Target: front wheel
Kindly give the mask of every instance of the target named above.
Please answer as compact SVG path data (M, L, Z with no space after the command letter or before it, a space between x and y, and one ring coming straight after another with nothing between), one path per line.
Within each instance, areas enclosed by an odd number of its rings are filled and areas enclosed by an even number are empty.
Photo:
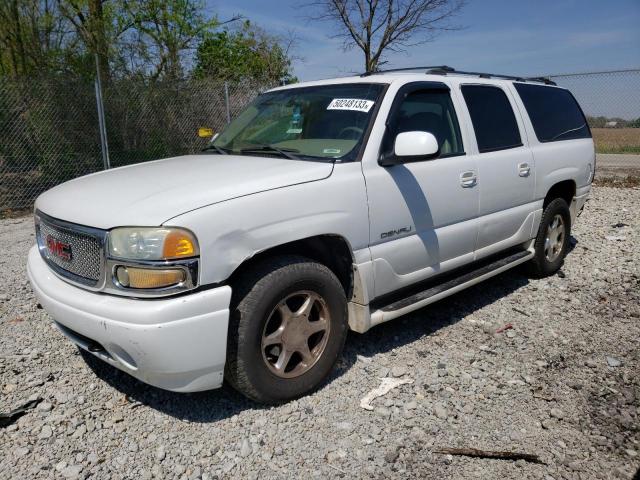
M571 227L571 218L569 208L565 200L558 198L550 202L544 209L537 236L534 244L535 254L530 263L530 273L536 277L543 277L553 275L559 270L568 251Z
M329 375L341 352L347 335L347 313L345 291L336 276L325 266L303 257L293 256L284 256L266 260L244 275L234 283L233 303L229 329L227 359L225 370L226 380L236 389L252 399L266 403L277 403L293 399L316 389Z

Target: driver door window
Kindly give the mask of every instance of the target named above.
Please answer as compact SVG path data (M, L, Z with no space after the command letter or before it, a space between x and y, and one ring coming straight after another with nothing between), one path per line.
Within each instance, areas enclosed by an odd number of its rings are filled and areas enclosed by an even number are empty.
M394 138L400 133L411 131L425 131L433 134L437 140L440 148L440 157L463 155L464 151L460 132L454 108L448 91L433 90L435 91L417 91L409 93L400 106L395 121Z

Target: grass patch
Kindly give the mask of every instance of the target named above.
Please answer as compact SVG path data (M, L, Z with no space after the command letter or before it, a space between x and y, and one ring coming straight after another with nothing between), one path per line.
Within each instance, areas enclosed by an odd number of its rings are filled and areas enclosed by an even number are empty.
M591 129L597 153L608 154L640 154L640 128L593 128Z
M600 147L596 144L596 152L602 154L640 154L640 146L635 146L631 145L615 147L616 146L604 146Z

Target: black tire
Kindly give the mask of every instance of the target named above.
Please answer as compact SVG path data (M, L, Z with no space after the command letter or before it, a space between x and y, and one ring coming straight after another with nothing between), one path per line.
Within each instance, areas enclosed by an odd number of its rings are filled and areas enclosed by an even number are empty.
M534 245L535 251L535 255L529 263L529 272L533 277L540 278L555 274L561 267L569 248L570 235L571 231L571 217L569 207L564 199L560 198L556 198L549 203L544 209L541 221ZM547 237L549 226L553 223L557 216L561 217L564 224L564 233L562 241L557 243L561 246L552 260L548 259Z
M330 374L343 348L347 334L347 304L344 290L338 279L328 268L305 257L290 255L267 259L233 281L233 290L225 371L225 380L244 395L259 402L273 404L295 399L316 389ZM328 318L324 323L329 325L321 351L312 366L305 366L308 370L292 378L281 378L269 368L263 343L263 336L274 313L283 300L301 291L312 292L322 299L322 308Z

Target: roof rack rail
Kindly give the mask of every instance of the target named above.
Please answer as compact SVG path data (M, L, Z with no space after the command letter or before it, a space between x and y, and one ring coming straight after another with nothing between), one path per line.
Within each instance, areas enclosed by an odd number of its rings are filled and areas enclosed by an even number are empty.
M525 78L525 80L530 81L536 81L544 83L548 85L552 85L556 86L557 84L548 77L545 77L539 76L537 77L529 77Z
M494 78L526 82L524 81L528 81L544 83L548 85L555 85L557 84L548 78L544 77L526 77L507 75L494 73L462 71L458 70L454 70L446 73L451 73L463 75L476 76L482 78ZM430 71L426 73L435 73L437 74L442 72L436 71Z
M456 74L474 76L481 78L494 78L526 82L525 81L539 82L549 85L555 85L557 84L547 77L526 77L480 72L474 72L457 70L451 67L444 65L439 66L428 66L408 67L375 71L373 72L365 72L359 76L364 77L379 74L398 72L417 70L425 70L427 74L441 74L439 75Z
M371 71L365 72L359 75L362 77L365 77L378 74L382 74L387 73L408 71L417 70L425 70L429 71L434 70L439 70L449 72L453 72L456 70L451 67L444 65L439 65L437 66L425 66L407 67L390 69Z

